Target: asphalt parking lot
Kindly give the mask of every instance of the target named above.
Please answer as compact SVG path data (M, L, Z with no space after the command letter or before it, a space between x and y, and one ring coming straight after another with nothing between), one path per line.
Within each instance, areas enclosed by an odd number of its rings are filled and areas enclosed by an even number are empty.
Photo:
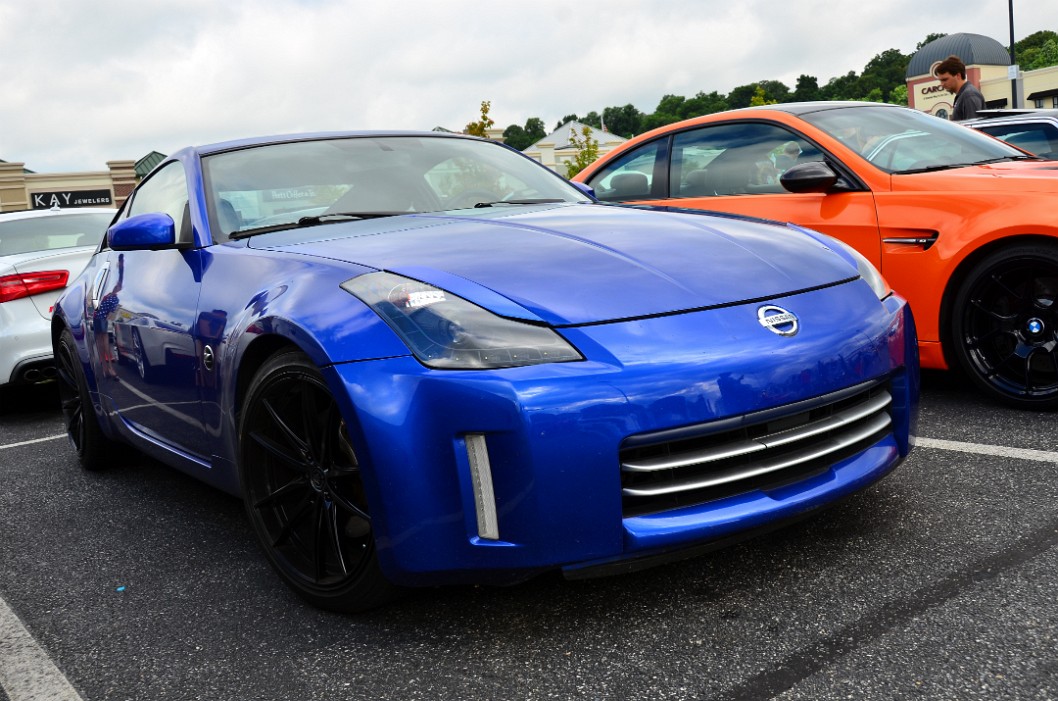
M980 398L955 375L925 374L918 448L901 468L870 490L806 522L710 555L630 575L576 583L548 576L513 588L461 587L416 591L389 608L359 616L331 615L306 606L283 586L260 556L239 502L145 458L96 474L83 473L66 441L55 395L47 390L0 394L0 700L373 699L1058 699L1058 441L1054 415L1011 411Z

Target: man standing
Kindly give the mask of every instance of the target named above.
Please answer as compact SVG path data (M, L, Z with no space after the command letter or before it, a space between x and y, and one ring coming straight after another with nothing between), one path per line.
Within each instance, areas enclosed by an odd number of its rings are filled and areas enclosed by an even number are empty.
M954 122L974 118L978 111L986 106L982 93L974 85L967 81L965 65L958 56L952 55L937 65L934 73L944 89L955 95L953 111L951 118Z

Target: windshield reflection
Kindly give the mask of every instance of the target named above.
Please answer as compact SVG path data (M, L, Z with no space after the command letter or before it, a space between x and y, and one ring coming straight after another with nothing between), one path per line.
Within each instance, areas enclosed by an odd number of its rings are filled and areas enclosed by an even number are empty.
M233 238L246 233L361 218L468 209L478 206L512 206L551 202L583 202L587 196L556 174L502 145L473 139L423 136L363 136L268 144L203 157L203 168L214 240Z
M840 141L877 167L887 172L898 174L967 166L1009 159L1027 158L1024 153L1002 142L961 125L915 110L881 106L875 107L859 105L804 114L802 118Z

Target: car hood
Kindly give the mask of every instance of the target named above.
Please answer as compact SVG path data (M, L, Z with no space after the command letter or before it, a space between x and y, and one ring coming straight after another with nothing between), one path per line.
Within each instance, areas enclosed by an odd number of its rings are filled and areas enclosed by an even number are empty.
M497 207L459 212L402 216L379 220L346 222L258 236L249 240L249 246L307 254L401 274L440 287L505 316L538 320L555 325L573 325L647 316L782 297L787 294L856 278L856 268L813 237L791 228L742 218L591 204L524 207Z
M922 173L892 176L894 190L930 190L951 189L956 192L1000 192L1012 195L1023 193L1058 193L1058 161L1013 161Z

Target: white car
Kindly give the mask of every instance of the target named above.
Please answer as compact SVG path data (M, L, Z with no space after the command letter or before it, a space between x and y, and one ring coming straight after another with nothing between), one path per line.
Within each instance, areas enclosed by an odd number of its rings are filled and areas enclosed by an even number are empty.
M52 308L61 291L82 271L96 249L116 210L108 208L61 209L0 213L0 387L11 384L31 384L49 381L55 378L50 328Z

